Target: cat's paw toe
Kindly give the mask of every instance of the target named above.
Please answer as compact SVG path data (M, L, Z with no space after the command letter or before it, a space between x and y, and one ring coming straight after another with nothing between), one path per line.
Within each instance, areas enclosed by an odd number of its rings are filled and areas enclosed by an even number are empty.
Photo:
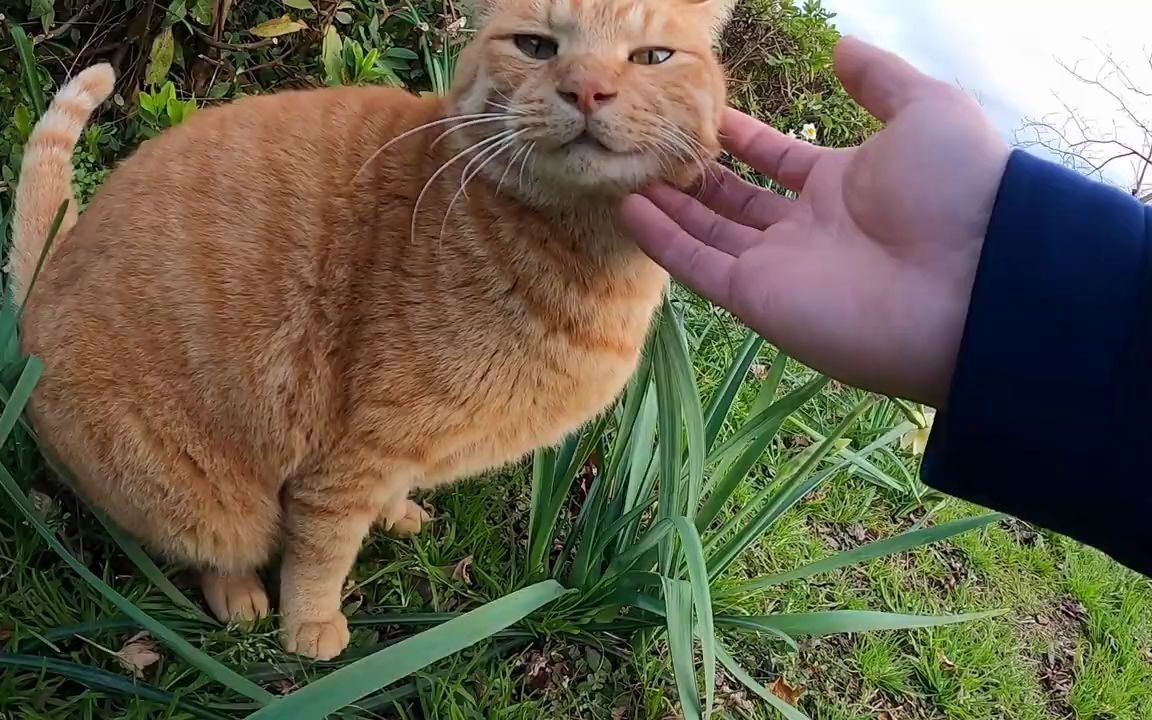
M387 532L391 535L397 537L411 537L417 535L425 524L430 522L431 518L421 505L410 499L406 499L384 518L384 525Z
M339 655L349 645L350 635L347 620L343 614L337 613L332 618L320 621L293 622L290 618L286 619L282 631L282 643L286 652L318 660L329 660Z
M270 608L269 600L262 581L255 573L236 575L226 575L212 571L205 571L201 577L202 590L211 611L221 622L251 622L268 616Z

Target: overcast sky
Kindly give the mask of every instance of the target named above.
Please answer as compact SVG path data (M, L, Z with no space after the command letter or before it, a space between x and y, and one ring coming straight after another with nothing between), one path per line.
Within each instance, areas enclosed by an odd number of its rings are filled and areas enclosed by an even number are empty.
M838 14L835 23L844 31L897 52L931 75L959 84L976 94L1007 137L1020 127L1025 117L1037 118L1061 111L1061 99L1110 131L1117 115L1113 99L1072 79L1057 63L1058 59L1094 74L1102 60L1093 43L1107 48L1127 64L1133 76L1152 91L1152 69L1147 58L1152 49L1152 0L895 0L825 0L824 5ZM1141 110L1152 124L1152 103L1146 103Z

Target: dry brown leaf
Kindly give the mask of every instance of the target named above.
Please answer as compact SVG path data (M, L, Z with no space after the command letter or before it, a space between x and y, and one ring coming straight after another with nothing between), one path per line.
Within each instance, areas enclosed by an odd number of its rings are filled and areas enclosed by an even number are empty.
M45 520L53 520L59 513L55 499L48 495L36 489L30 489L27 494L30 501L34 509L41 518Z
M805 694L807 688L794 686L781 676L772 681L768 686L769 691L789 704L795 706L800 698Z
M7 626L0 626L0 643L4 643L8 641L12 636L13 632L11 628Z
M626 720L626 709L623 707L614 707L611 712L611 720Z
M137 679L142 679L144 670L157 662L161 659L158 643L145 631L132 636L127 640L117 654L117 660L122 667L131 672Z
M452 568L451 579L461 582L467 586L472 586L472 581L471 570L473 562L473 556L469 555L458 562Z
M956 664L948 657L941 651L939 650L938 655L941 665L945 668L951 670L956 668Z

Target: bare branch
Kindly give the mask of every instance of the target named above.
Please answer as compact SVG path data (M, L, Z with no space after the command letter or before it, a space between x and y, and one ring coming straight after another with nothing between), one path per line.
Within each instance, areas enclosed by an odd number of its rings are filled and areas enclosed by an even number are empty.
M1094 44L1102 60L1092 73L1082 70L1080 62L1072 64L1058 60L1059 66L1075 80L1110 99L1115 105L1115 115L1109 120L1094 122L1058 95L1054 94L1063 111L1040 119L1027 118L1015 136L1015 144L1020 147L1041 149L1068 167L1084 174L1115 183L1115 173L1106 171L1116 163L1127 160L1132 164L1132 179L1123 181L1124 187L1137 197L1142 197L1152 189L1152 103L1152 78L1138 80L1108 48ZM1148 66L1152 69L1152 53L1147 53Z

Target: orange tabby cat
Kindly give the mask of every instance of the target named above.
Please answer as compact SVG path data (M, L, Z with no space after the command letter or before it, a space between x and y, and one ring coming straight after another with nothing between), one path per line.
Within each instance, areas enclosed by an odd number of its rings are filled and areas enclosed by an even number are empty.
M206 110L144 145L113 172L81 217L69 214L22 316L23 350L43 357L47 370L31 404L32 419L51 451L76 473L80 490L154 550L200 570L207 603L222 620L264 616L270 605L257 571L282 549L280 606L285 649L325 660L342 652L350 636L341 608L342 583L374 521L399 534L415 533L428 518L408 493L508 463L558 440L609 406L632 373L667 277L621 234L613 215L621 194L658 178L684 184L718 153L717 126L725 98L723 75L711 46L733 0L479 0L477 35L461 56L452 96L419 98L396 89L344 88L279 93ZM113 88L109 66L85 70L59 93L26 147L11 266L18 300L24 298L58 205L70 197L70 153L88 116Z

